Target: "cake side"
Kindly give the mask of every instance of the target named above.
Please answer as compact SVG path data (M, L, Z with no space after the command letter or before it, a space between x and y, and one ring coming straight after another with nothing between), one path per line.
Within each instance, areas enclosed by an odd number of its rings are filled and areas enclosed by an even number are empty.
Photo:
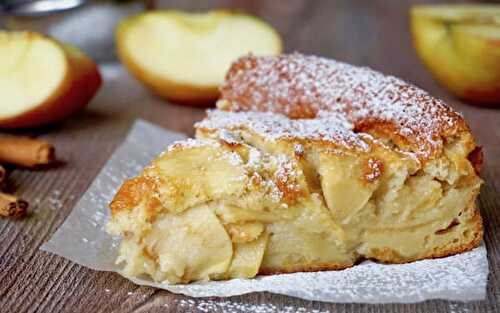
M118 192L110 206L112 211L112 219L108 226L110 233L123 236L118 262L125 263L124 272L132 276L147 274L157 281L186 282L196 280L219 279L238 277L253 277L259 273L266 253L275 253L271 259L281 263L296 264L295 259L285 260L293 256L301 257L304 264L314 265L318 263L335 264L340 268L351 266L355 260L354 252L346 250L341 229L331 218L320 194L311 190L297 161L282 155L271 155L241 142L227 140L198 139L176 143L165 153L154 161L141 175L126 182ZM279 236L284 239L276 241ZM276 245L278 249L269 248Z
M460 139L456 138L445 143L442 154L426 162L421 162L415 153L404 151L366 133L355 133L364 144L353 145L343 141L318 139L315 132L309 129L306 137L303 126L300 132L288 132L284 134L281 129L283 123L278 116L273 119L279 122L272 126L267 119L270 113L260 112L228 112L215 110L209 111L206 119L196 124L198 138L220 139L225 137L238 138L248 144L267 153L278 155L283 154L298 160L311 190L317 190L321 195L334 220L344 231L346 245L355 252L358 258L369 258L390 263L407 262L425 258L440 257L472 249L478 245L482 237L482 224L479 212L475 207L475 201L482 181L477 174L474 163L469 160L472 151L477 151L470 134L464 133ZM306 269L312 267L300 266L266 268L265 258L262 272L268 273L292 271L297 268ZM337 268L337 264L320 264L312 268ZM303 123L309 120L295 119L294 123ZM328 119L321 122L328 124Z

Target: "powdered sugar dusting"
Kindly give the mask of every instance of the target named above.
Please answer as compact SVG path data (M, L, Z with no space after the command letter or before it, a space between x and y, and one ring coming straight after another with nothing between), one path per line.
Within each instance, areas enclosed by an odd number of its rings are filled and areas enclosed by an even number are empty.
M219 138L225 142L230 145L237 145L242 143L241 139L235 137L234 134L233 134L225 129L223 129L219 131Z
M298 183L299 171L301 170L294 165L293 161L283 154L274 155L268 154L264 154L257 149L251 146L247 146L248 150L248 160L245 167L251 177L249 184L261 186L275 203L285 200L285 202L294 200L296 196L301 194L302 188Z
M168 146L167 150L160 155L162 155L177 150L189 149L206 146L210 146L215 148L219 148L220 144L216 141L213 140L197 139L188 138L188 139L177 141Z
M295 167L293 162L284 155L278 155L279 166L275 174L275 179L278 185L278 187L285 195L292 196L297 193L300 193L302 188L297 181L300 175L299 169Z
M365 177L367 181L372 182L382 175L383 167L383 163L375 159L371 158L369 158L367 164L367 168L368 170L366 174L365 172Z
M257 168L261 164L262 154L259 149L251 148L249 151L248 163L247 164L253 168Z
M231 130L246 129L259 135L268 140L291 139L314 140L322 141L344 146L350 148L357 148L363 150L369 149L369 147L357 134L352 131L353 125L346 118L339 114L334 112L321 114L318 118L312 119L291 119L284 115L278 113L266 112L230 112L218 110L212 110L207 112L207 118L200 122L195 124L195 128L208 129Z
M367 129L377 123L382 123L390 125L395 134L407 139L420 157L429 157L440 145L439 138L445 133L453 132L459 127L465 127L463 118L440 100L434 98L424 91L393 76L386 76L369 68L357 67L348 64L314 56L296 54L274 57L245 57L236 62L230 70L225 83L221 88L222 98L228 109L232 111L266 111L282 113L291 118L315 118L322 112L336 112L342 115L357 128Z
M222 147L218 141L207 139L197 139L187 138L189 139L174 142L168 147L166 151L159 155L163 156L167 153L178 150L191 149L201 147L210 147L218 149L221 153L220 157L229 161L230 164L235 166L239 165L243 162L241 158L237 153L225 151L220 149ZM229 140L227 137L226 140ZM231 139L232 140L236 139Z
M300 144L295 144L294 147L294 152L295 156L300 157L302 157L303 156L305 152L304 147Z
M286 198L292 202L294 196L300 195L301 186L298 185L296 181L299 174L287 156L281 155L262 154L259 150L242 142L236 135L226 129L220 129L218 135L219 140L209 139L188 139L174 142L167 148L167 152L204 147L216 148L217 153L215 158L226 161L233 166L241 166L244 170L244 175L237 178L238 180L245 181L248 175L248 188L251 190L253 185L257 185L264 190L273 202L278 203ZM223 146L223 142L230 146L243 145L248 149L248 160L245 162L239 154L230 147ZM155 170L148 173L148 177L157 180L160 186L161 182ZM267 174L262 175L259 173L272 173L269 178ZM214 160L209 157L206 161L211 162ZM160 155L166 157L166 151Z

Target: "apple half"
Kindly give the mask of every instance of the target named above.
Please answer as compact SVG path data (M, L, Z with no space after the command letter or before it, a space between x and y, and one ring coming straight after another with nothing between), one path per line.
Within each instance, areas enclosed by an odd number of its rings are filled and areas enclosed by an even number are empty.
M32 32L12 32L0 31L0 128L25 128L38 126L61 120L81 109L91 100L101 84L101 77L94 62L77 49L58 42L51 38Z
M203 13L191 13L176 11L157 11L138 15L122 21L117 28L116 37L118 54L122 62L133 75L159 96L175 102L194 104L207 104L216 100L219 94L218 89L231 63L239 57L249 53L257 55L276 55L282 52L282 44L279 34L269 25L257 18L242 13L220 10Z
M419 5L412 8L411 13L411 25L415 47L418 54L437 79L459 97L470 102L481 104L500 104L500 5L450 5Z

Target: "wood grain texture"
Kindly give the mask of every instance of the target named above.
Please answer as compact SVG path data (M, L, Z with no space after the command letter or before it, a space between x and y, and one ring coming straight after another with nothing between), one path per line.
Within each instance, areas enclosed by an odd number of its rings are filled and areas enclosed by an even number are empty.
M411 44L408 23L408 7L417 1L381 0L310 1L302 0L278 1L250 1L238 0L182 1L161 1L160 6L185 9L206 9L216 7L240 8L262 17L275 26L284 37L287 52L298 51L334 58L359 65L367 65L388 74L392 74L414 83L446 101L465 116L486 154L486 165L483 173L486 183L479 198L480 207L485 220L485 241L488 251L490 270L487 300L465 303L433 300L409 305L396 304L376 305L319 303L264 293L257 293L225 299L193 299L150 288L136 286L115 274L92 271L61 258L38 250L64 220L115 148L120 144L135 119L142 118L173 130L193 134L192 123L204 116L203 110L166 103L152 96L122 70L113 71L106 79L104 86L96 98L84 112L60 124L28 132L51 141L56 145L58 154L65 164L47 171L14 170L10 178L11 187L32 204L30 217L20 221L0 219L0 312L257 312L365 312L500 312L500 140L500 111L469 106L453 98L434 81L418 59Z

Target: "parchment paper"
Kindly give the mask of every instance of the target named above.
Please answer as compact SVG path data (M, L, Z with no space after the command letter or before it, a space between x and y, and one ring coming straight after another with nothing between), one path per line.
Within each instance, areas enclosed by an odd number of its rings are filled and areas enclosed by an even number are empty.
M257 277L253 279L235 279L227 281L195 283L187 285L177 285L159 284L147 279L127 278L137 284L151 286L195 297L219 296L223 297L261 291L265 291L307 299L330 302L385 303L389 302L408 303L437 298L464 301L485 299L488 268L485 246L481 246L472 251L441 259L419 261L407 264L395 265L384 265L368 261L347 270L310 273L299 273ZM120 272L120 267L114 264L119 242L117 238L113 238L105 232L105 225L109 218L107 206L124 180L134 176L169 144L186 136L168 131L144 121L136 121L124 143L115 152L66 220L48 242L41 247L42 250L53 253L94 270Z

